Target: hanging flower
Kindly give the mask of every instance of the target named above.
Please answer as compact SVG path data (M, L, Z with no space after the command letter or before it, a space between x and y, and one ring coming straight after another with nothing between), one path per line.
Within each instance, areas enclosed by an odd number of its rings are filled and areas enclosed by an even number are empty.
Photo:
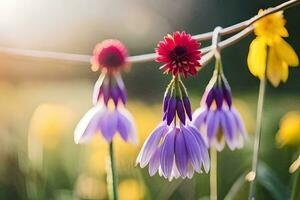
M95 72L99 69L103 70L104 69L107 71L114 72L118 72L121 70L118 68L126 68L128 65L127 59L128 57L128 53L126 48L120 41L111 39L108 39L96 45L95 49L94 47L93 55L91 59L92 68Z
M120 74L120 70L127 66L127 51L124 45L120 42L116 40L106 40L96 46L92 60L93 68L101 69L101 74L95 85L93 95L93 102L94 106L87 112L78 124L76 128L74 137L76 143L86 142L90 140L92 136L99 132L100 132L107 142L111 142L116 132L119 132L122 139L127 142L133 143L137 143L136 129L131 115L125 107L126 97L125 87Z
M247 59L250 72L254 75L262 79L266 74L273 86L277 87L281 81L286 82L288 78L288 66L298 66L299 62L297 55L293 49L282 37L288 37L288 30L284 27L286 22L283 16L283 12L281 11L276 13L269 15L261 19L254 24L255 29L254 31L257 37L251 42L249 49L248 59ZM260 9L259 14L265 11L261 10Z
M180 78L181 72L186 76L189 70L185 71L179 71L184 69L180 67L177 71L173 71L173 78L167 88L163 100L163 120L153 131L146 140L138 156L136 163L140 165L142 168L149 164L149 173L152 177L158 171L160 176L162 176L170 180L181 177L184 178L191 178L196 170L197 173L202 172L202 164L205 172L209 172L210 161L209 163L208 146L198 130L191 124L192 116L191 106L186 89ZM191 49L195 46L193 42L189 43L190 36L184 33L180 34L177 31L174 35L174 43L178 44L178 42L182 40L179 44L186 44L185 49ZM162 57L160 52L163 52L165 47L163 42L161 42L157 51L158 56L157 60ZM169 42L171 38L169 36L164 39ZM178 57L174 57L174 62L179 59ZM170 59L165 61L170 64ZM200 59L200 52L197 53ZM178 66L175 62L174 66Z
M284 116L280 121L280 127L276 137L276 140L280 147L288 145L293 146L299 146L300 142L300 114L299 112L291 111L293 112L289 112L286 114Z
M201 57L201 53L199 49L200 45L196 40L192 38L190 34L187 34L183 31L182 33L178 32L174 32L173 35L169 35L165 36L164 41L160 41L156 49L157 56L156 61L165 63L160 69L164 70L164 73L167 74L171 72L174 74L172 75L182 74L186 79L189 74L194 76L197 72L197 68L200 68L201 66L199 61Z
M243 147L243 143L246 136L246 132L240 116L238 112L232 104L231 91L230 87L224 75L220 70L216 69L212 78L206 89L205 93L203 96L200 108L195 111L193 117L193 124L198 128L204 131L207 137L209 145L215 147L219 151L223 150L226 142L228 146L231 150Z

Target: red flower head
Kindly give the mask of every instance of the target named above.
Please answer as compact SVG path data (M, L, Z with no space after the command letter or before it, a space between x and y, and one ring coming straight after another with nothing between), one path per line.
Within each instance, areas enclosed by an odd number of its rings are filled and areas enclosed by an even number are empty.
M160 41L157 46L156 51L157 56L156 61L166 63L159 68L166 71L163 72L166 74L172 72L174 76L181 72L186 79L188 74L195 75L197 72L197 68L201 67L199 61L201 57L201 53L199 49L200 45L196 40L192 38L190 34L186 34L185 32L179 33L181 32L173 32L173 36L169 35L165 36L164 41Z
M99 69L104 69L108 71L108 72L112 72L120 70L120 68L126 68L128 65L127 59L128 55L127 49L126 48L121 42L117 40L109 39L110 40L105 40L98 44L96 46L94 49L92 58L91 59L92 69L93 71L97 71Z

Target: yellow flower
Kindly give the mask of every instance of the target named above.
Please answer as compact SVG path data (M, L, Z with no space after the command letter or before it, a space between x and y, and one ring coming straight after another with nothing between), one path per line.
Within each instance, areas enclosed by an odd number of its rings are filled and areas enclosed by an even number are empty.
M73 112L68 108L62 105L52 104L40 104L35 110L32 116L29 128L29 140L36 139L46 148L49 149L53 149L57 146L60 141L62 137L64 132L71 126L73 117Z
M280 124L280 128L277 134L276 139L277 142L281 147L286 145L295 146L299 146L300 144L300 113L298 112L289 112L281 119Z
M266 74L273 86L277 87L281 81L286 82L288 78L288 66L298 66L299 60L297 55L294 50L282 37L288 37L288 32L284 26L285 24L285 20L283 17L283 12L281 11L267 16L254 23L255 30L254 31L257 36L251 43L249 48L249 52L247 60L249 69L253 75L263 79ZM264 10L259 10L260 15Z
M267 16L254 23L255 30L254 31L257 36L261 36L262 37L268 41L268 44L272 43L272 40L279 36L282 37L288 37L288 32L286 28L284 27L286 23L286 21L284 18L282 10L273 14ZM265 11L261 9L258 14L261 14Z
M97 179L92 176L85 174L81 174L77 179L75 185L75 192L78 197L84 199L107 199L106 185L104 181Z
M143 184L139 183L137 180L133 179L127 179L120 182L118 190L119 192L119 196L120 200L140 200L144 199L144 195L145 195Z

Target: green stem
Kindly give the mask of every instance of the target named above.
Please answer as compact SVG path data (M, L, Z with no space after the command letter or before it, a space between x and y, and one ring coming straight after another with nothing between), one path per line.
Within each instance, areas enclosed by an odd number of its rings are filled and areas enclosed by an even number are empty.
M266 78L265 76L261 79L260 83L258 100L257 107L256 127L255 132L254 146L252 162L252 172L253 172L255 176L253 180L251 180L250 187L249 196L249 200L254 200L255 198L255 189L256 179L258 164L258 157L260 145L261 131L262 125L262 121L263 109L265 92L266 84Z
M109 144L109 158L107 161L107 185L109 194L109 198L112 200L118 200L117 182L117 178L115 166L114 154L113 147L113 142L112 142L110 143Z
M292 190L291 200L298 200L300 198L300 194L299 190L300 186L300 171L299 168L295 175L293 183Z
M217 200L217 152L215 148L213 147L211 147L210 150L211 161L210 178L210 200Z

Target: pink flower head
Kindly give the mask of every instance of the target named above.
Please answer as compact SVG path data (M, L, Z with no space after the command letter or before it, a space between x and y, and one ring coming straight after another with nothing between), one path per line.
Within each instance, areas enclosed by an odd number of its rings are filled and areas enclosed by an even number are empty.
M201 59L200 44L196 40L192 38L190 34L186 34L183 30L183 32L174 32L173 35L168 35L164 37L164 41L160 41L157 46L156 51L157 56L156 61L165 63L160 69L164 70L164 73L167 74L171 71L175 75L182 74L186 79L189 73L194 76L197 72L197 68L201 67L199 60Z
M112 72L120 70L120 68L124 68L128 66L127 57L128 57L128 53L126 47L120 41L111 39L110 39L100 42L102 43L97 44L93 52L93 57L92 55L91 62L93 71L97 71L99 69L104 69L108 71L108 72Z

